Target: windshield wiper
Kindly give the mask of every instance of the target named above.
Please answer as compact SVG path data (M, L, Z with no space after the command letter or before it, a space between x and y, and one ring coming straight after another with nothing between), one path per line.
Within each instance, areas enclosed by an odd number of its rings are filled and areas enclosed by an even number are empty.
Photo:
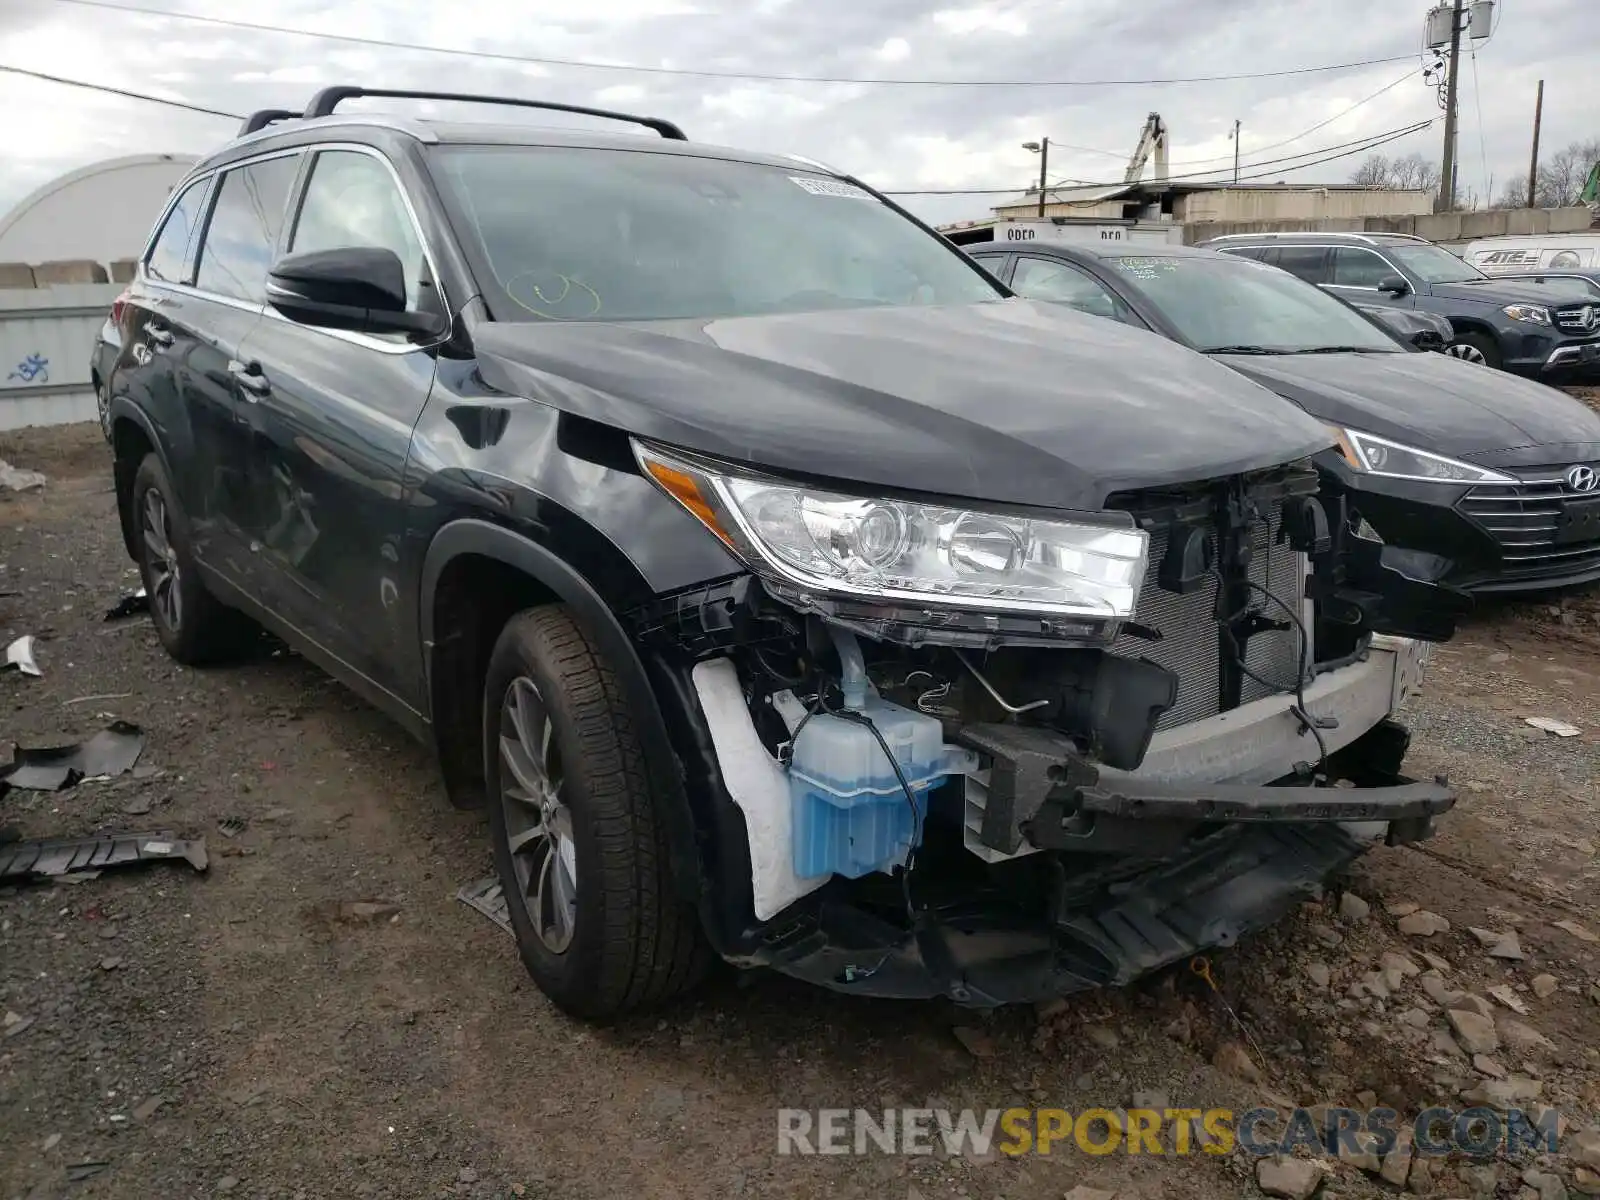
M1374 347L1344 346L1333 345L1301 348L1287 353L1300 354L1331 354L1340 353L1363 354L1384 354L1395 353L1401 351Z
M1255 345L1222 345L1202 348L1201 352L1209 354L1263 355L1280 355L1291 353L1290 351Z

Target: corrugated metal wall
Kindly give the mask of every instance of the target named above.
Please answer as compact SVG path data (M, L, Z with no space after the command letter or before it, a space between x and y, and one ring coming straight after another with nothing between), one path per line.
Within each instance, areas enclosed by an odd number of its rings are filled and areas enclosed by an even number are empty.
M122 286L115 284L67 284L34 289L0 288L0 404L0 431L33 425L52 425L97 419L97 410L89 371L97 333Z

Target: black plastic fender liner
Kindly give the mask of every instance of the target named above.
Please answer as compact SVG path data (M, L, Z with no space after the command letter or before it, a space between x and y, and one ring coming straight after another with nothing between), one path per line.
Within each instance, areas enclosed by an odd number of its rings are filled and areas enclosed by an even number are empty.
M170 478L174 478L164 439L159 436L154 422L143 409L125 396L112 395L109 407L111 427L113 431L113 447L115 447L115 432L120 421L128 421L137 427L154 450ZM125 548L130 558L137 562L138 556L136 531L130 506L124 502L125 497L131 497L132 483L139 466L139 461L127 462L116 456L112 464L119 519Z
M683 769L669 737L656 692L631 641L617 617L590 582L549 549L516 532L484 520L464 518L442 526L429 545L420 576L420 618L425 676L424 696L432 723L433 651L436 641L434 604L438 581L447 565L461 555L472 554L504 562L545 586L571 609L576 620L597 641L623 687L638 724L637 728L654 794L663 801L675 882L687 901L698 902L706 890L706 880L698 848L695 825L685 789Z

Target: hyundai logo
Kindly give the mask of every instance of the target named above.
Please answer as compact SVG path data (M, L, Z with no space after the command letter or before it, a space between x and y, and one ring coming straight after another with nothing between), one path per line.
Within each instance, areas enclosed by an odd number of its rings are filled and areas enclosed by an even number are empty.
M1595 491L1600 484L1600 474L1595 467L1587 465L1579 465L1571 468L1565 474L1564 481L1569 490L1579 493L1590 493Z

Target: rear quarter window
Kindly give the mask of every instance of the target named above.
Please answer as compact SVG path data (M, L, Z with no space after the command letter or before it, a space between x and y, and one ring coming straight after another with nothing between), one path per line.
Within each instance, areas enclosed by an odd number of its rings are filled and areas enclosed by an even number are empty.
M150 277L167 282L187 282L189 251L197 223L202 215L210 178L195 181L184 188L168 213L145 260L146 271Z

